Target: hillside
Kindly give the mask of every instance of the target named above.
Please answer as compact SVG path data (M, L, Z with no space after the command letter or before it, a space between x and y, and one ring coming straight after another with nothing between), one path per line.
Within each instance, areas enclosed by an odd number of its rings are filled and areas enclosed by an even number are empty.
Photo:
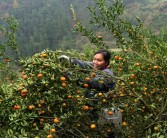
M4 17L8 17L10 15L14 15L19 23L19 28L17 36L20 46L21 53L24 55L31 55L37 52L39 52L46 48L55 50L60 48L69 49L73 48L81 50L83 45L89 42L87 40L71 30L75 24L72 18L72 12L71 14L70 4L72 4L76 12L79 19L84 25L88 26L89 22L90 15L87 9L87 7L94 4L94 1L70 0L37 0L33 1L21 0L1 0L0 5L1 12L0 17L1 21ZM125 0L125 16L130 20L137 16L139 16L143 21L146 28L152 28L157 34L162 27L167 27L166 23L167 21L167 1L165 0Z

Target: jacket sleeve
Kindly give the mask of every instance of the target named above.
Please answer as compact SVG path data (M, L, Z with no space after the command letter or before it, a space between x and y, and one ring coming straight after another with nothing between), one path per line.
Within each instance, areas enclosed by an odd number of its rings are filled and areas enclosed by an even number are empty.
M89 81L89 83L88 83L90 88L92 89L96 89L98 91L104 92L108 92L110 88L112 90L115 88L116 84L112 79L113 78L107 77L109 78L102 77L98 77L98 76L94 78Z
M71 59L72 66L79 66L81 68L85 68L83 69L89 68L93 68L93 63L91 62L83 61L76 59Z

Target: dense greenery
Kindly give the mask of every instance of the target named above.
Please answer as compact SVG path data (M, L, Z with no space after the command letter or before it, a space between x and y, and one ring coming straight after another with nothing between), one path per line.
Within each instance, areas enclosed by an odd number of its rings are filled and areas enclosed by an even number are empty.
M117 137L128 138L147 138L166 137L166 129L167 125L166 114L167 99L166 95L167 85L167 59L166 55L167 49L167 44L166 40L167 34L164 28L158 36L150 31L144 30L143 23L139 18L133 18L133 23L122 16L125 7L123 3L119 1L108 3L104 0L95 0L96 6L90 6L89 11L92 16L90 22L95 28L100 30L98 34L96 30L84 27L73 7L71 7L75 23L75 30L88 39L96 47L92 50L87 48L83 53L79 53L75 50L55 50L57 51L46 50L26 58L20 58L20 69L17 78L8 77L6 82L0 85L0 137L10 138L17 137L24 138L34 137L38 138L69 137L97 138L106 137L113 131ZM81 69L77 67L73 67L68 63L61 63L58 59L59 55L64 54L84 60L91 60L94 50L101 48L110 48L106 40L106 32L101 32L102 28L112 35L111 39L122 51L116 52L111 49L112 54L111 65L116 77L105 76L105 79L114 79L117 83L116 90L105 93L97 92L94 98L88 99L84 97L85 89L89 88L89 83L100 71L92 69ZM103 124L100 120L90 118L90 113L96 109L100 112L100 109L107 109L107 115L114 118L115 112L111 107L120 110L123 115L123 120L121 125L121 129L113 123L107 123ZM2 50L15 44L15 30L12 34L9 45L2 45ZM7 25L9 25L9 32L13 30L13 26L16 30L17 22L14 20L8 20ZM1 67L7 67L11 62L1 60ZM13 45L14 50L17 51L17 45ZM103 119L103 115L99 113L99 117ZM10 34L5 36L10 39ZM99 80L100 84L105 80Z
M1 12L1 19L10 15L14 15L17 20L19 24L17 36L18 42L20 44L20 48L21 54L25 56L32 55L37 52L41 52L43 49L48 48L53 50L61 48L68 49L74 48L79 50L83 49L84 45L90 45L89 41L84 37L82 37L75 32L71 30L76 25L72 18L72 14L70 8L70 4L72 4L80 19L87 27L90 27L88 20L92 17L91 16L86 8L90 5L95 5L94 1L70 0L37 0L33 1L21 0L1 0L0 6ZM159 1L153 0L146 1L148 0L125 0L126 11L123 15L132 21L132 17L138 16L144 20L146 27L150 27L154 29L158 32L161 27L166 26L165 22L167 17L164 16L166 4L163 0ZM105 42L106 41L110 42L111 38L106 30L98 30L98 33L102 32L106 32ZM90 26L93 30L97 30L97 27ZM111 47L116 47L113 43Z

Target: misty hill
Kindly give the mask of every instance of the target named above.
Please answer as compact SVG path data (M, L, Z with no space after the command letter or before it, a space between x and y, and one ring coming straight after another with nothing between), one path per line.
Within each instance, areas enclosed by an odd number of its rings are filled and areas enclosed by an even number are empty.
M60 48L69 49L74 48L78 49L82 49L82 46L89 43L86 39L70 29L74 28L75 23L72 18L72 13L70 8L70 4L72 4L76 12L79 19L85 26L89 26L89 20L91 17L87 9L87 6L94 5L94 1L86 0L42 0L1 0L0 5L1 13L0 19L7 17L12 14L18 20L19 24L19 28L17 36L20 45L20 49L23 55L31 55L42 50L47 48L55 50ZM167 17L167 0L125 0L125 16L130 20L134 18L135 16L139 16L144 22L146 28L150 28L157 32L159 31L161 27L166 27Z

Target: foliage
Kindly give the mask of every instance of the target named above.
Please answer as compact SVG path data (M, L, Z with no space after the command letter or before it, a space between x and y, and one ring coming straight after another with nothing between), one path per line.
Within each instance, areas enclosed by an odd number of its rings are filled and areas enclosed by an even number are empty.
M122 52L118 53L113 53L113 60L111 65L115 73L118 78L117 87L114 94L112 92L111 97L115 99L113 102L117 103L119 106L119 108L124 110L123 119L126 125L122 130L123 137L150 137L148 136L157 137L166 137L166 111L167 102L166 98L167 72L166 64L167 60L166 53L166 43L162 36L157 37L151 33L144 32L143 28L143 24L139 18L137 17L136 23L133 25L132 23L121 18L123 13L124 8L123 4L119 1L114 1L112 5L110 6L107 5L104 0L96 0L97 7L95 8L90 7L89 9L92 14L94 18L90 22L100 27L104 27L108 30L110 30L113 36L113 39L116 39L116 45L122 49ZM92 31L86 29L77 19L73 7L74 19L77 21L76 30L80 32L84 35L89 37L90 41L100 47L101 46L105 49L105 45L102 41L103 36L102 35L99 43L97 35Z
M87 137L85 136L94 137L101 137L107 136L107 130L111 129L111 124L99 124L98 122L99 120L90 116L96 117L92 112L95 110L99 110L103 107L111 107L111 103L104 100L107 98L105 94L98 96L98 92L96 95L96 99L87 99L84 95L87 84L91 79L91 73L97 73L98 71L90 69L84 70L77 67L75 68L70 68L71 65L62 63L59 62L58 57L63 52L59 51L54 52L52 51L46 50L41 53L36 54L32 57L20 61L23 68L20 73L22 74L18 80L12 84L8 86L1 98L2 99L0 108L2 112L0 113L1 123L4 127L1 128L1 137L8 137L12 136L19 137L46 137L51 134L51 136L56 137ZM70 53L66 52L66 55L70 55L72 57L78 55L75 51L70 51ZM82 78L79 81L80 85L77 84L78 78ZM55 129L56 133L51 131ZM11 93L6 93L7 90ZM81 59L79 56L79 54L77 58ZM83 61L84 59L83 55L82 57Z
M167 75L166 38L166 34L162 31L160 35L155 35L150 32L143 31L143 24L138 17L134 24L122 18L124 7L120 1L114 1L111 5L103 0L96 0L96 6L88 10L94 15L91 23L103 27L111 32L113 41L115 41L117 46L121 48L122 52L115 52L110 49L113 53L111 61L111 65L116 77L110 77L105 75L105 79L115 79L117 83L116 89L107 93L96 92L95 97L87 99L84 95L89 85L87 85L94 75L101 72L97 70L89 69L82 69L72 66L67 62L59 62L58 57L63 54L83 60L90 60L94 50L101 48L110 48L103 41L103 35L99 36L91 30L87 30L78 20L75 14L76 30L87 37L97 48L91 50L86 48L84 53L80 54L74 50L66 51L58 51L45 50L31 57L20 60L21 68L19 78L9 84L1 85L0 93L0 132L0 137L4 137L8 138L12 137L45 137L50 138L55 137L87 137L96 138L106 137L113 131L117 137L134 137L138 138L145 137L160 137L165 138L167 125L166 114L167 110L166 91L167 82L166 81ZM108 115L112 118L115 111L111 110L111 106L119 110L123 113L123 119L121 128L111 122L102 124L95 114L93 114L96 109L98 112L98 116L102 118L104 117L101 113L101 109L108 109ZM102 83L105 80L98 80ZM71 7L74 13L74 9Z
M16 39L16 35L18 24L17 20L13 17L12 16L5 19L5 23L0 26L1 41L0 42L0 73L1 79L7 77L8 80L9 75L12 79L15 76L13 72L12 73L12 69L14 62L14 61L16 58L14 55L16 56L17 55L17 59L20 55L18 49L18 44Z

